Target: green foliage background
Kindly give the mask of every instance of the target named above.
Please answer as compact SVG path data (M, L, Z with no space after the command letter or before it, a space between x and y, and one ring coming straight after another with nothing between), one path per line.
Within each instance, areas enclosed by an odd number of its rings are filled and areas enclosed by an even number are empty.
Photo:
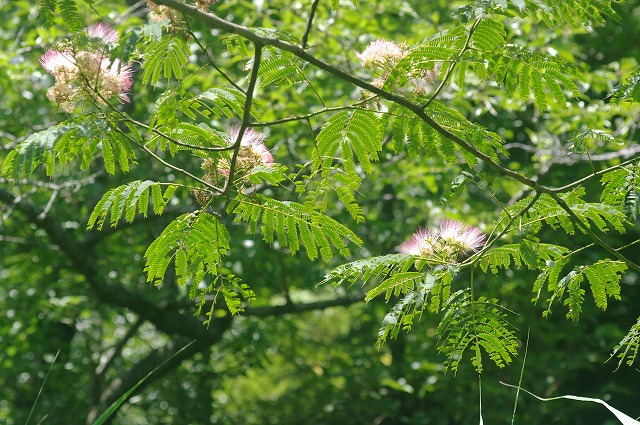
M470 158L455 154L451 142L419 128L398 108L393 119L361 110L316 115L262 127L277 163L288 168L253 175L274 209L286 210L293 221L282 234L262 229L270 218L253 214L249 207L263 198L245 198L238 216L191 215L201 207L191 192L178 187L195 184L175 169L201 177L201 154L168 144L160 137L149 136L161 158L175 165L173 169L139 151L125 151L126 144L97 112L84 121L80 112L64 125L77 131L56 154L59 165L35 166L49 151L35 152L33 163L18 159L14 149L38 133L69 118L44 96L52 81L37 61L55 40L83 27L78 21L111 23L134 48L126 53L136 68L133 102L117 106L138 122L156 121L158 130L191 145L216 132L178 123L178 118L200 118L210 108L209 124L220 131L242 118L241 94L212 65L245 88L254 48L242 38L209 29L194 19L173 37L142 44L162 28L147 25L146 10L138 3L121 1L81 2L59 1L59 12L48 16L46 2L0 1L5 24L0 29L0 157L6 174L0 181L0 383L0 422L24 424L54 354L61 351L34 411L33 423L88 423L151 369L195 338L196 343L178 359L160 370L119 412L112 424L242 423L246 424L403 423L448 424L478 421L478 376L467 356L453 366L439 342L439 317L428 310L415 317L410 333L395 328L398 337L376 345L383 319L406 292L364 300L373 287L351 278L336 286L329 272L347 261L392 254L418 228L448 217L492 231L503 205L523 209L528 191L484 166L469 167ZM555 71L542 55L567 61L572 75L582 75L586 84L544 79L545 87L509 84L524 66L508 64L504 88L487 81L471 56L466 79L457 73L433 103L434 116L462 135L486 130L487 144L478 149L497 158L505 166L546 186L559 187L638 154L637 42L640 4L630 1L613 6L621 18L585 29L581 15L573 23L504 17L505 40L516 53L523 47L532 51L524 62ZM467 287L472 279L475 295L500 300L521 349L529 342L522 387L542 396L568 394L604 398L631 416L637 416L637 369L607 358L637 320L638 272L614 269L608 275L620 275L621 301L615 301L616 283L603 278L603 293L592 296L585 278L583 303L535 288L538 260L557 260L551 244L574 250L559 279L578 266L603 264L610 255L579 230L568 237L566 220L537 220L550 212L541 203L500 244L501 251L490 252L473 272L465 268L451 283L452 293ZM414 46L476 14L471 2L417 1L318 2L308 51L350 74L372 80L354 57L373 39L384 38ZM363 91L272 47L265 47L253 115L264 123L358 102ZM303 35L313 1L223 1L210 8L220 17L285 40ZM201 228L207 239L234 241L219 254L204 250L196 234L188 243L203 257L203 270L162 263L165 253L152 244L159 235L178 238L171 221L178 218L207 221ZM485 359L482 376L482 412L486 423L506 423L512 412L515 393L498 382L518 383L523 360L522 354L502 369ZM521 394L515 421L520 423L589 424L614 423L603 408L562 402L542 403ZM637 208L627 197L638 185L633 181L604 192L619 210L599 212L606 242L617 247L638 241ZM211 291L183 285L205 270L229 285L217 295L226 301L211 311ZM350 158L334 144L336 128L349 120L356 123L348 141L356 147ZM584 182L583 197L573 205L600 202L603 191L599 177ZM336 256L324 255L322 238L305 239L304 232L316 225L339 232L327 241ZM426 135L437 144L404 143L397 134ZM483 27L482 50L493 51L495 32ZM493 137L505 139L509 158L494 153ZM131 209L118 209L132 192L144 198ZM637 244L622 251L628 259L638 258ZM93 208L106 205L109 195L118 196L111 210ZM371 145L358 126L374 129ZM623 81L617 103L608 94ZM218 220L229 233L210 233ZM401 81L407 70L400 65L393 77ZM418 62L433 50L413 52ZM626 182L630 173L606 177ZM479 126L453 126L464 119ZM579 92L563 105L568 90ZM447 50L431 39L439 55Z

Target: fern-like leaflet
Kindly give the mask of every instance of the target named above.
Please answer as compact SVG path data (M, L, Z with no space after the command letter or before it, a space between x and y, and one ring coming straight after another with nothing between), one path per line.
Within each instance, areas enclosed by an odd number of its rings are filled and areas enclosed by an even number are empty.
M607 232L610 226L618 232L623 234L626 230L625 226L626 218L622 210L606 203L595 203L587 202L582 199L586 194L584 187L578 187L571 192L561 195L567 207L569 207L580 220L582 225L589 228L594 224L601 232ZM569 236L575 234L576 226L567 213L560 205L547 194L542 194L532 207L528 209L520 225L526 227L533 234L540 230L543 222L554 229L562 228ZM511 216L515 216L532 198L528 198L506 209Z
M65 24L71 31L80 31L84 25L84 21L80 16L76 2L76 0L40 0L40 6L39 8L40 16L44 18L44 26L47 28L53 25L56 12L59 8L59 12L62 17Z
M49 176L53 175L55 162L55 153L53 150L56 141L73 127L63 123L56 126L52 126L45 130L31 135L8 154L2 166L2 175L16 180L23 177L29 177L34 172L36 168L42 164L46 164L46 174Z
M328 283L338 286L345 283L350 286L359 281L365 286L374 286L366 294L365 301L369 302L383 293L387 301L393 296L401 298L383 319L378 335L378 344L383 344L389 337L396 338L400 330L410 330L414 323L414 319L419 318L426 308L433 313L439 313L451 295L451 283L456 271L453 267L441 270L422 271L427 261L406 254L392 254L384 256L374 257L359 260L339 266L326 275L320 284Z
M494 161L498 161L498 152L508 157L508 154L502 144L502 138L495 133L490 131L483 127L469 121L462 115L453 109L446 106L440 101L433 101L429 105L425 112L433 118L438 124L452 133L467 140L474 145L477 149L493 159ZM440 148L449 159L450 163L454 157L451 151L459 148L447 139L442 139L440 143ZM475 164L477 160L474 156L464 156L470 166ZM438 132L434 131L429 131L429 135ZM463 150L461 154L465 155L467 153Z
M405 254L391 254L387 255L367 258L347 263L337 267L327 274L325 276L321 284L329 283L337 287L343 284L352 285L358 281L362 281L363 285L380 283L385 277L390 276L396 273L402 273L407 271L414 264L416 260L413 256Z
M616 143L614 136L602 130L588 129L578 134L574 135L571 140L573 143L569 147L570 152L578 153L582 153L588 151L587 142L590 140L595 139L600 140L607 143Z
M215 275L209 285L203 289L198 289L197 285L192 285L189 293L192 299L196 297L195 293L199 290L198 303L195 314L199 316L203 311L203 307L208 303L207 294L214 294L214 300L210 302L210 309L205 314L206 318L202 324L209 325L214 317L213 314L215 306L215 302L220 294L229 312L233 315L242 313L246 304L254 300L256 296L252 289L247 284L242 282L237 276L231 274L227 275Z
M584 26L589 28L593 25L602 25L607 17L618 20L619 16L612 7L613 0L480 0L476 0L473 4L467 5L456 10L455 15L459 16L466 20L474 19L474 17L481 18L491 14L506 14L511 16L528 17L537 22L543 22L550 27L567 24L573 27Z
M354 111L342 111L332 116L323 127L317 137L317 147L312 156L313 170L323 169L323 177L327 177L331 169L331 165L338 157L339 151L346 173L353 176L357 176L354 153L364 173L371 173L373 168L370 162L378 160L378 154L382 149L382 137L381 120L375 111L358 110Z
M498 273L499 268L507 270L513 266L520 267L524 265L531 269L545 269L548 264L559 262L570 250L562 246L542 243L528 239L523 239L519 244L507 244L493 248L484 253L479 261L480 268L485 272L490 271L494 274Z
M170 153L174 155L181 150L187 150L194 151L194 154L202 155L202 153L210 148L228 147L229 141L225 140L225 135L210 128L205 124L196 125L185 122L174 122L170 121L158 128L160 134L154 134L148 143L150 149L154 149L158 147L163 150L168 148Z
M331 0L331 7L333 11L337 11L339 9L340 5L340 0ZM360 2L360 0L351 0L352 5L357 8L359 6Z
M101 231L109 215L110 226L115 228L122 217L128 222L132 222L137 212L147 218L149 203L149 199L151 198L153 210L156 215L162 214L166 206L177 187L174 185L168 185L163 194L160 182L146 181L134 181L107 191L96 205L89 219L87 227L89 229L96 227Z
M429 273L419 272L398 272L385 279L376 287L368 292L366 298L367 302L385 291L388 301L392 293L397 296L402 294L402 297L384 318L378 333L377 345L381 345L390 337L395 339L401 330L409 331L413 327L415 320L420 318L425 310L437 314L444 308L451 295L451 284L455 270L433 270Z
M149 81L152 85L156 85L162 76L167 79L174 77L178 80L182 78L183 73L183 69L188 62L189 49L185 41L180 38L166 36L159 40L151 42L147 48L145 53L144 72L142 82L145 86Z
M270 49L265 49L263 60L261 61L258 75L260 79L260 87L263 88L273 84L279 87L289 87L299 82L304 81L304 77L300 75L303 64L297 57L285 52L275 52Z
M639 185L638 166L612 170L604 174L601 180L603 187L600 199L603 204L609 205L623 212L628 220L632 223L636 221L638 209L638 197L637 192Z
M456 150L456 145L429 126L421 120L416 120L413 114L408 113L402 108L393 104L390 108L390 113L385 116L391 121L390 125L392 132L393 147L396 153L406 151L409 156L413 158L442 158L448 163L454 164L457 163Z
M191 281L193 291L206 274L215 276L219 275L219 268L222 258L230 248L229 244L230 236L225 226L213 215L203 212L186 213L173 220L153 242L148 248L145 254L146 261L145 270L147 277L147 281L158 285L163 282L169 264L175 257L175 269L179 284L183 286ZM191 292L192 297L196 294Z
M244 112L245 95L240 91L234 88L212 88L192 98L188 98L183 100L177 105L180 111L194 120L197 113L205 117L218 116L225 116L229 118L238 117L242 117ZM263 107L257 99L253 99L251 110L251 114L256 118L260 118Z
M530 51L517 45L509 44L489 52L479 52L482 58L488 62L487 70L490 77L505 88L508 95L512 96L517 93L522 101L526 101L533 95L534 102L542 110L546 110L549 106L547 93L560 107L564 107L567 100L565 90L571 93L573 97L580 97L580 92L574 81L583 81L584 78L578 68L560 59Z
M329 197L333 192L354 220L358 223L364 222L364 214L356 198L356 193L363 181L358 174L350 174L339 168L338 164L334 164L329 171L328 176L318 180L314 180L308 177L306 182L300 182L298 191L305 194L305 198L304 205L310 208L314 208L321 212L325 212L330 204ZM327 169L324 169L322 173L327 174Z
M322 177L315 187L306 190L307 194L305 204L310 208L314 208L320 198L320 211L326 210L328 192L333 191L352 217L357 222L364 222L364 216L355 195L362 181L361 172L369 173L373 171L372 161L377 161L379 153L382 149L382 139L383 135L381 119L375 111L363 110L339 112L331 117L322 128L316 139L317 143L312 155L312 173L319 173Z
M471 46L476 49L488 52L491 52L503 46L504 46L506 38L506 32L503 24L497 20L484 18L480 20L475 27L471 40Z
M619 343L615 347L609 360L614 357L619 358L618 368L624 361L628 366L632 366L636 359L640 348L640 317L638 317L637 322L631 327L629 331Z
M438 344L439 351L447 356L445 364L447 369L456 372L467 351L471 350L471 362L479 374L483 371L483 351L501 369L512 362L518 351L518 341L515 335L515 329L507 320L507 315L502 307L497 304L497 300L481 297L476 300L472 299L469 291L457 291L447 300L444 306L445 314L438 326L436 332L439 339Z
M128 171L130 163L135 161L135 155L128 140L120 133L112 130L107 121L91 116L86 116L77 120L69 120L40 132L31 135L7 155L2 168L2 174L13 179L28 177L33 173L38 166L44 165L47 176L53 176L56 162L64 165L80 157L81 161L81 168L86 169L96 157L97 152L101 152L105 170L110 174L114 174L118 165L123 171Z
M210 309L206 314L207 318L204 323L208 324L212 319L217 296L221 295L226 306L231 314L241 313L244 309L244 305L255 298L254 292L236 276L222 273L222 260L230 248L230 236L227 229L217 217L202 211L190 212L173 220L151 244L145 252L146 261L144 270L147 275L147 281L158 285L162 284L168 268L173 260L178 286L188 287L189 298L198 300L196 314L200 314L206 304L210 303ZM208 275L211 279L208 285L202 286ZM210 294L214 294L213 300L206 297Z
M365 301L369 301L384 293L387 301L393 296L405 295L414 292L419 287L428 302L429 310L438 313L450 294L450 284L458 270L451 265L443 270L432 270L427 273L423 269L428 262L424 259L405 254L391 254L382 256L368 258L359 260L339 266L326 275L320 284L332 283L335 287L345 283L350 286L359 281L365 286L374 286L366 294ZM409 270L414 266L414 271Z
M236 220L249 223L250 231L256 232L260 223L260 230L266 243L273 243L277 240L278 244L289 248L292 255L299 251L303 247L311 260L317 259L319 254L326 261L333 257L332 246L343 256L349 256L350 252L344 240L349 241L359 246L363 245L361 239L349 229L332 218L294 202L279 201L260 194L253 197L238 195L230 204L228 212L236 214Z
M385 316L382 321L378 332L377 343L379 347L383 344L390 338L395 339L401 330L410 331L412 328L415 320L420 318L425 309L425 303L428 292L424 283L419 283L416 289L404 295L392 308Z
M640 66L634 69L630 75L626 77L625 81L614 88L612 100L619 102L625 101L626 102L640 102Z
M287 171L287 167L283 165L279 166L275 165L271 166L264 166L260 165L253 168L243 177L249 181L254 185L267 184L273 186L280 186L281 183L288 180Z
M58 0L57 2L61 17L62 17L65 24L71 31L77 31L81 30L84 25L83 19L80 16L76 2L76 0ZM53 4L49 1L49 5Z
M550 284L549 289L554 291L548 301L549 305L548 309L543 313L543 317L551 313L551 307L554 301L562 299L567 292L567 297L563 302L568 308L567 318L574 321L578 321L582 310L582 306L585 292L581 285L585 278L588 280L593 297L596 306L602 310L606 310L608 303L608 298L620 300L620 282L623 272L628 268L625 263L608 259L605 259L588 266L578 266L564 277L558 281L554 288Z

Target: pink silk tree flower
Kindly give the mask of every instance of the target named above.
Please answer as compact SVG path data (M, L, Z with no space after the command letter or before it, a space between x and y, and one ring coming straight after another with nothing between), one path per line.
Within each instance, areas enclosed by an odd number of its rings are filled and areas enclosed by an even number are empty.
M129 93L133 84L131 67L127 64L122 64L119 59L110 60L105 53L104 45L117 42L119 38L117 32L106 24L95 24L84 30L89 38L98 40L104 46L94 45L89 46L84 50L78 51L68 47L61 50L49 50L42 55L40 62L45 70L55 78L56 82L47 92L47 98L59 104L62 109L68 112L72 112L76 104L81 101L89 101L103 105L107 99L115 97L122 103L130 101Z
M453 220L445 220L440 223L440 238L448 245L462 252L477 251L483 247L485 243L485 235L476 227L472 226L468 226L459 221Z
M381 39L372 41L361 53L356 52L356 57L361 61L364 68L376 68L374 67L386 68L393 65L401 60L406 54L406 47L391 41Z
M77 68L75 64L68 55L66 55L56 50L49 49L40 58L40 63L48 73L57 78L61 75L71 75L77 73Z
M436 258L447 261L455 261L462 253L475 252L479 250L485 245L486 237L477 227L467 225L459 221L453 220L444 220L440 224L438 229L429 229L419 228L408 241L404 242L399 248L399 252L406 254L428 258L429 257Z
M245 129L241 137L240 135L240 126L236 126L227 130L226 137L229 147L232 148L240 137L240 144L235 161L234 174L234 180L240 182L239 187L246 187L246 185L251 184L248 180L241 178L248 175L253 168L261 166L266 167L271 167L274 163L274 158L264 143L264 135L251 128ZM207 158L203 160L202 167L205 172L203 178L204 181L214 184L218 184L225 180L227 181L225 185L230 182L232 150L228 150L223 158ZM215 195L207 189L196 189L192 192L195 196L197 201L202 205L206 205L212 198Z
M402 244L399 249L400 253L424 257L428 257L434 254L434 247L437 242L437 234L435 234L430 230L420 227L419 227L417 231L413 234L411 238Z
M119 38L117 31L112 28L108 25L103 23L99 23L90 26L85 30L89 38L97 38L101 40L105 43L114 43L118 42Z
M107 58L106 58L101 61L101 72L99 77L99 81L102 95L107 98L113 96L118 97L121 103L126 103L130 101L129 92L133 84L132 74L133 74L131 67L127 64L123 64L116 58L111 64Z
M414 84L416 93L427 93L433 89L437 85L437 81L439 77L440 71L442 67L442 62L436 62L432 69L425 69L420 71L418 76L409 80Z
M272 155L265 145L264 142L264 136L251 128L245 130L240 143L242 147L248 148L251 152L251 155L257 159L256 165L261 165L268 166L273 164L274 160ZM240 127L236 126L231 129L228 134L230 143L235 143L239 135Z
M274 160L272 155L264 143L264 136L251 128L246 128L241 139L237 157L236 158L236 165L235 169L245 173L255 167L260 166L273 166ZM231 165L230 159L223 159L218 162L217 172L224 176L229 176ZM241 127L237 126L230 129L227 134L229 144L233 145L238 139Z

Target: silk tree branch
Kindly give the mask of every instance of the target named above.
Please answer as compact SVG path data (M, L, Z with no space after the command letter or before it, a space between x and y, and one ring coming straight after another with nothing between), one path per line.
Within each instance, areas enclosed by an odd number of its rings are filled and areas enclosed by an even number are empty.
M305 31L301 40L301 44L300 45L302 49L306 49L307 47L308 38L312 27L312 24L314 17L319 1L320 0L314 0L311 6L310 12Z
M249 28L225 20L213 14L202 12L195 7L176 0L155 0L155 3L167 6L195 19L199 20L210 27L241 36L252 42L257 46L269 45L291 53L303 60L343 80L406 108L443 136L449 139L484 163L498 173L529 187L538 193L548 194L569 216L574 223L610 254L622 261L635 270L640 272L640 266L614 249L591 230L588 224L582 221L571 209L559 195L560 190L540 185L538 182L501 165L467 141L451 132L439 124L427 114L422 105L417 104L402 96L385 91L336 67L329 64L309 53L300 46L272 37L261 36Z
M238 35L254 43L261 45L269 45L291 53L303 60L343 80L406 108L442 135L448 138L465 150L471 153L497 172L532 188L537 191L548 192L552 189L541 186L536 182L514 171L497 164L492 158L477 149L473 145L444 128L432 119L423 109L422 105L417 104L400 95L385 91L369 83L325 62L303 49L299 46L273 37L262 36L256 33L249 28L225 20L213 14L202 12L195 7L176 0L159 0L154 3L167 6L195 19L199 20L210 27Z
M254 42L255 49L252 68L244 105L242 122L239 129L237 137L233 145L233 150L229 170L229 175L222 192L223 195L227 194L231 186L237 163L238 154L241 146L241 142L245 132L251 120L251 110L254 92L258 76L259 66L260 66L263 43L259 41Z

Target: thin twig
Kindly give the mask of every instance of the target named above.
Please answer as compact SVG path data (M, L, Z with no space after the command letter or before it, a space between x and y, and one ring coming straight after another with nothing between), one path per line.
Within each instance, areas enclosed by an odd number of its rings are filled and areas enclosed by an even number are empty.
M219 188L216 186L196 176L181 168L177 167L161 158L150 149L146 146L138 143L120 129L118 127L117 131L127 138L133 144L144 151L165 166L190 178L196 181L205 186L205 187L221 194L223 193L223 189Z
M232 149L232 147L211 147L196 145L192 145L188 143L182 142L178 140L173 138L165 133L149 126L130 117L126 114L116 108L114 108L117 113L123 117L123 119L134 124L139 126L165 139L171 143L184 147L191 149L205 151L211 151L218 152L227 151Z
M233 147L209 147L189 144L175 139L161 131L151 127L141 122L136 120L117 108L112 104L95 88L89 86L92 90L91 94L96 95L106 106L117 114L121 116L124 120L139 126L152 133L154 133L172 143L191 149L205 151L214 151L218 152L231 150Z
M494 243L502 238L510 229L512 224L520 217L524 216L529 209L535 204L541 195L540 193L536 193L529 203L515 216L512 216L507 213L509 216L509 221L503 230L494 238L488 241L479 253L472 257L471 265L475 265L482 257L484 253L488 251Z
M299 72L303 77L324 107L326 108L326 103L312 82L307 76L304 72L303 70L299 69L297 65L295 65L297 72Z
M311 6L310 12L305 31L302 38L301 43L300 45L302 49L306 49L307 47L308 38L312 27L312 24L314 17L319 1L320 0L314 0Z
M317 111L304 115L295 116L267 122L253 122L249 124L253 127L263 127L286 123L290 122L306 120L312 117L326 113L341 111L346 110L364 110L369 111L371 110L361 107L357 106L370 101L370 99L365 99L367 100L360 101L352 105L335 107L325 107Z
M436 90L427 102L423 105L423 109L426 109L437 97L446 84L452 73L459 61L461 57L468 48L471 40L471 38L477 27L480 21L481 20L476 20L472 26L470 30L466 41L464 46L458 55L458 59L454 60L448 70L445 76Z
M589 180L592 178L602 175L610 171L621 168L625 166L633 163L640 162L640 155L631 158L618 164L596 172L588 175L586 177L582 178L564 186L553 189L552 190L556 192L563 192Z
M228 82L235 88L244 94L246 94L243 88L234 82L223 70L218 67L212 59L207 50L206 47L201 44L198 38L192 30L187 19L184 20L187 27L187 33L194 39L196 43L205 55L210 65Z

